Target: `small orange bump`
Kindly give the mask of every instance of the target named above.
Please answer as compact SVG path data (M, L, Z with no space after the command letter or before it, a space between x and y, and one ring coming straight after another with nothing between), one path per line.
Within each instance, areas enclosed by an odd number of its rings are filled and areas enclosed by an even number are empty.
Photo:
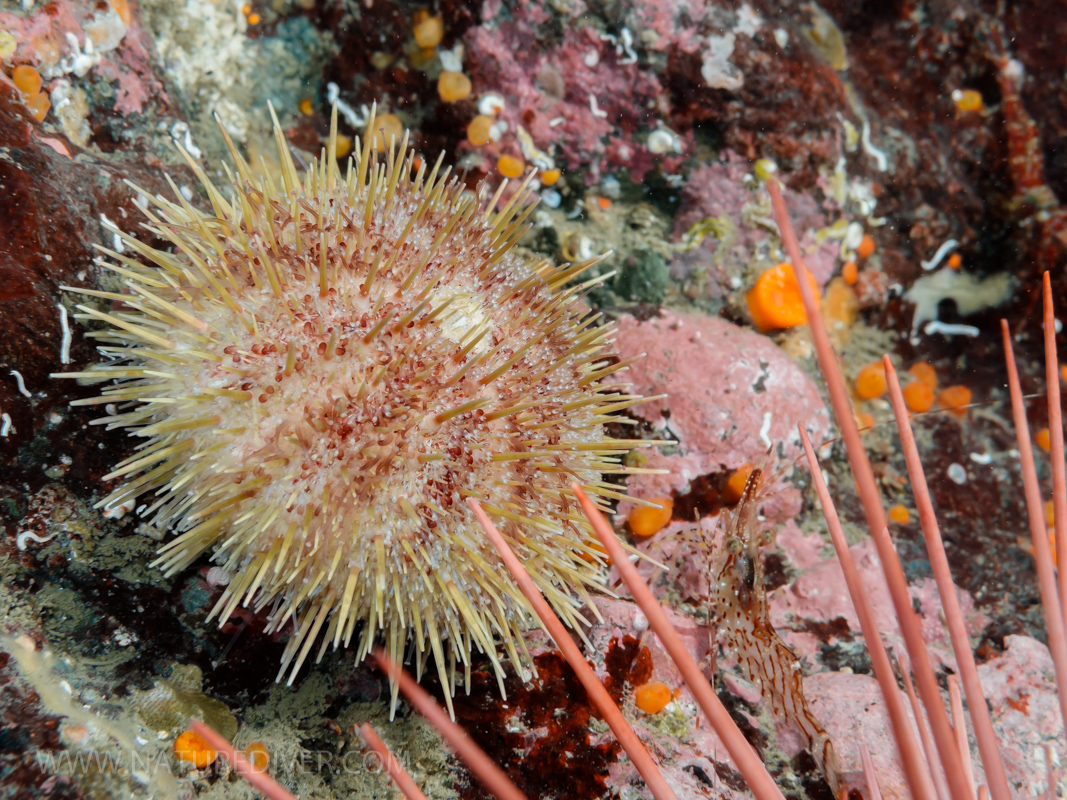
M767 270L760 276L755 285L746 295L746 301L750 312L757 327L761 332L794 327L805 323L807 319L800 292L792 266L787 263L781 263L775 267ZM808 278L813 292L818 298L818 287L809 271Z
M516 178L522 175L525 169L525 165L522 159L518 157L507 155L502 155L498 160L497 167L501 174L508 178Z
M352 139L348 136L340 134L337 135L336 154L337 159L343 158L348 155L352 148Z
M462 72L443 71L439 77L437 86L439 97L446 102L454 102L464 99L470 95L472 87L470 79Z
M855 261L847 261L842 268L842 276L846 283L851 286L856 284L858 277L858 268Z
M199 735L192 731L185 731L174 741L174 751L179 760L191 763L199 769L207 767L216 760L217 754Z
M663 710L672 701L672 692L666 684L657 681L644 684L636 688L634 694L636 704L640 710L648 714L654 714Z
M947 387L941 391L938 397L938 401L942 407L961 417L966 415L966 406L970 404L972 400L972 392L968 387L961 385L955 385Z
M298 107L301 114L305 116L310 116L314 113L313 102L311 98L305 97L299 101L299 105Z
M261 16L257 13L253 13L248 15L247 19L249 24L253 25L257 25L261 20Z
M961 268L962 262L962 258L959 253L954 253L947 259L947 265L950 269L957 270Z
M612 202L610 198L602 196L597 196L597 203L598 207L602 210L607 210L612 206Z
M874 240L869 234L865 234L862 238L860 243L857 248L857 253L858 257L865 259L870 257L875 252L876 246Z
M1052 500L1049 500L1044 502L1044 509L1046 524L1049 526L1054 526L1055 521L1054 504Z
M902 525L907 524L910 520L910 512L903 504L897 504L890 508L888 512L889 519L893 522Z
M1067 381L1067 364L1060 366L1060 376L1063 381Z
M38 70L31 66L25 65L21 65L14 68L11 75L12 80L20 91L25 95L30 96L38 94L41 90L43 82Z
M108 3L111 7L119 16L125 26L129 27L132 20L132 14L127 0L108 0Z
M46 117L51 106L50 99L43 91L27 98L26 105L38 122L42 122Z
M546 186L551 186L558 182L561 176L561 169L552 169L543 172L541 177L542 183Z
M723 498L729 503L735 503L740 500L747 482L754 468L752 464L745 464L733 472L728 479L723 491Z
M469 124L467 130L467 137L470 144L474 146L481 146L489 142L491 138L491 128L494 121L492 117L485 115L478 115L473 118Z
M652 497L650 501L663 507L661 508L653 508L645 506L637 506L629 513L628 522L631 531L635 536L648 537L660 530L670 522L673 509L673 500L668 497Z
M403 133L403 125L398 117L393 114L386 113L374 116L374 142L378 152L383 152L389 147L391 142L400 143Z
M425 17L415 23L414 28L414 37L419 47L426 49L436 47L442 39L444 31L442 17L438 15L431 17Z
M1051 439L1049 429L1046 427L1037 431L1034 436L1034 441L1040 449L1046 452L1049 452L1051 448Z
M864 400L869 400L877 398L883 395L887 389L887 382L884 367L881 361L877 361L863 367L858 373L855 384L857 394Z
M243 15L247 16L251 13L252 9L251 4L246 3L242 5L241 11Z
M964 112L977 111L982 109L983 105L983 99L981 93L973 89L962 90L964 91L957 90L953 92L953 99L959 112Z
M867 412L860 411L855 414L855 419L858 427L863 431L872 427L875 423L873 415Z
M906 406L911 412L922 413L930 410L934 403L935 395L933 387L921 380L914 380L903 388L902 392Z
M927 362L917 362L908 369L908 373L917 381L927 384L932 390L936 390L938 380L936 372L933 366Z
M251 764L254 770L258 772L265 772L269 764L269 753L265 743L256 741L250 744L245 748L245 755Z

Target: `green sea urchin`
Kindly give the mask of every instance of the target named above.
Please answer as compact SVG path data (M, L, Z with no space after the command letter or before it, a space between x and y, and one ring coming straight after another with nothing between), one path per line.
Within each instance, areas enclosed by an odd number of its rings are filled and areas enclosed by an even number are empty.
M619 457L639 442L606 438L602 429L610 414L638 400L600 381L621 368L606 351L613 333L580 303L581 285L567 285L595 261L558 268L515 252L529 213L530 179L497 211L501 194L471 193L435 165L428 175L405 141L379 158L373 142L358 142L345 176L336 168L336 111L327 150L300 178L276 119L274 131L281 168L280 188L264 168L255 172L228 141L237 171L228 200L186 154L214 210L204 214L176 192L177 203L151 196L147 230L171 243L175 252L159 251L124 233L122 243L152 266L110 249L99 263L121 277L129 293L71 289L113 302L110 312L80 304L81 319L108 323L93 333L108 363L61 376L115 383L78 405L108 404L108 417L95 421L147 440L106 477L125 481L97 507L134 506L156 526L178 531L154 563L172 576L208 551L233 578L210 613L224 622L240 603L269 613L269 631L294 623L279 675L293 679L319 638L319 659L329 644L347 644L362 622L361 659L379 634L395 659L412 637L420 670L432 651L443 682L454 691L456 661L469 666L473 648L486 652L503 684L497 639L518 668L528 604L475 523L464 498L475 497L497 521L557 611L572 627L581 619L574 607L601 573L603 557L568 486L576 479L604 498L620 496L600 479L603 472L627 472Z

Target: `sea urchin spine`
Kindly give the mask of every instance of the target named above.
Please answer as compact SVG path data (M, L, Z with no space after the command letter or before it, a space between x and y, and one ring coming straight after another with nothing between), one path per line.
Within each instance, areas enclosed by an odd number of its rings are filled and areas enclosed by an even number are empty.
M177 203L149 195L148 231L174 245L169 253L120 233L124 245L152 266L107 248L101 263L124 283L122 292L68 289L112 301L111 311L79 304L80 318L109 326L92 332L108 362L61 376L115 383L77 405L113 404L98 422L147 440L105 478L125 481L97 506L111 509L147 498L137 511L156 526L179 532L154 562L172 576L207 551L233 578L210 614L225 621L239 604L269 611L269 631L294 623L279 675L293 679L318 639L320 659L329 643L348 645L358 623L364 623L358 658L363 659L379 634L394 661L412 637L419 672L432 652L443 683L455 691L457 660L468 671L473 648L488 654L503 689L499 640L517 669L528 663L519 633L531 609L474 521L465 499L474 497L495 520L558 613L572 627L582 620L575 607L600 577L603 558L569 486L576 479L602 497L619 497L600 473L629 471L619 457L643 442L606 438L602 429L610 414L638 400L601 381L625 366L607 353L613 332L579 302L584 285L571 282L596 260L559 268L522 257L513 248L527 228L529 180L498 210L501 193L469 192L437 164L428 173L404 141L379 158L372 135L357 145L344 177L336 166L336 110L328 147L301 178L276 120L274 130L281 170L279 187L264 167L255 172L227 139L237 170L227 199L183 150L214 211L200 212L176 191Z

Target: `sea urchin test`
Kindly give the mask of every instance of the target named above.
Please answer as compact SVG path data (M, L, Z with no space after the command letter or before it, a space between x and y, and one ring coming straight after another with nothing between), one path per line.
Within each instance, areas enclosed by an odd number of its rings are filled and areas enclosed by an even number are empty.
M91 332L107 362L60 376L110 382L100 395L75 404L106 404L109 416L95 421L145 440L105 478L124 481L98 507L134 507L157 527L176 531L154 563L171 576L207 552L232 578L210 614L224 622L240 603L268 613L270 631L294 626L279 673L293 679L313 648L346 645L361 626L358 659L380 638L395 659L411 641L420 670L431 652L444 683L454 691L456 664L469 665L474 649L487 653L503 686L498 641L517 668L527 661L520 634L530 609L476 523L464 498L475 497L496 521L558 613L572 626L582 621L577 604L600 579L603 557L568 486L576 479L603 498L618 496L601 474L627 472L620 458L640 441L606 438L601 426L638 399L604 380L624 366L606 351L614 333L585 308L573 279L595 262L556 267L515 252L529 213L529 180L500 208L503 186L491 199L420 163L404 141L378 157L373 138L359 142L343 176L336 164L336 110L327 149L301 177L275 119L280 179L250 167L226 136L237 171L225 196L186 154L212 208L204 213L175 192L176 202L149 195L148 231L172 244L172 253L120 233L124 253L101 248L123 291L68 289L110 302L110 308L79 305L80 319L107 324Z

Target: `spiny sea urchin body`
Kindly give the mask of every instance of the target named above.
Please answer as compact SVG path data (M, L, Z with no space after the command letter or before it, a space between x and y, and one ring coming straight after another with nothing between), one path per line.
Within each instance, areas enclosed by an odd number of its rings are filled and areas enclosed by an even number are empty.
M214 213L153 197L149 230L173 243L174 252L162 252L123 234L128 256L105 250L130 293L85 292L121 304L109 313L81 305L82 317L111 325L94 333L111 362L64 376L115 382L85 404L114 404L100 424L128 428L145 442L107 477L125 480L100 506L134 505L157 526L179 532L154 562L173 575L207 551L233 578L211 613L224 621L239 604L268 610L272 630L295 624L281 667L292 680L314 645L346 645L362 623L361 659L379 636L395 658L412 639L420 670L430 652L453 690L456 662L468 664L474 647L488 653L500 677L496 640L518 667L527 603L473 519L465 498L477 497L524 559L539 586L567 622L576 623L575 600L597 582L603 561L568 486L576 479L603 497L615 495L600 473L628 471L618 461L634 442L604 438L606 415L635 401L600 380L623 366L607 359L611 327L600 327L579 301L580 287L562 288L589 263L557 268L520 257L512 247L524 231L526 189L502 207L427 169L403 146L380 159L372 147L358 147L343 177L329 151L300 178L276 125L282 184L252 170L231 145L237 171L227 200L195 165Z

